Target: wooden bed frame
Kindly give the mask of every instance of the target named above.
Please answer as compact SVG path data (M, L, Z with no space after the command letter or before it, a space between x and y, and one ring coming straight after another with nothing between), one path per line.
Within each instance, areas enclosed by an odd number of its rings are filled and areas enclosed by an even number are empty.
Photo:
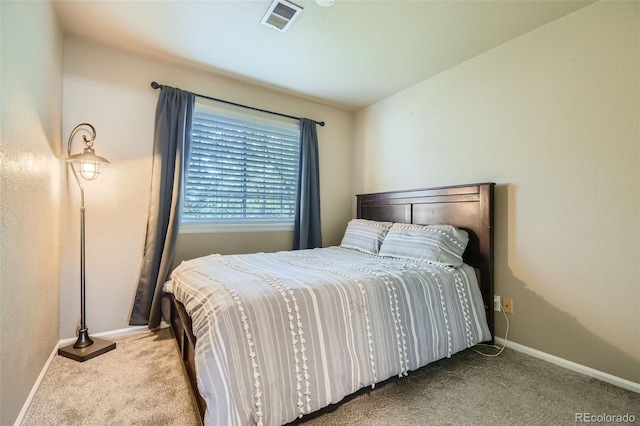
M493 247L494 197L494 182L403 191L396 191L357 195L357 217L365 219L420 224L451 224L469 232L469 243L463 257L465 262L479 271L479 282L491 335L494 335L493 289L494 281ZM182 355L183 363L191 385L201 419L203 420L206 406L205 401L200 397L197 387L194 355L196 339L192 331L191 320L182 304L176 300L172 295L168 295L171 301L170 320L171 328Z

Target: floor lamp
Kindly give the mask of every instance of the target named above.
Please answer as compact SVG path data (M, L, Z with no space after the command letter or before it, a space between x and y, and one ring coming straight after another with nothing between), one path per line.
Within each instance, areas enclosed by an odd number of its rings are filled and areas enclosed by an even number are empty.
M75 343L58 349L59 355L81 362L85 361L115 349L117 343L95 338L90 338L86 324L85 299L85 221L84 188L78 175L87 180L95 180L99 174L98 167L103 164L109 164L109 161L102 157L96 155L93 146L96 135L95 129L91 124L81 123L74 128L69 137L67 149L68 156L66 160L69 164L80 190L81 198L81 204L80 208L81 218L80 222L81 228L80 234L81 244L80 282L81 288L80 308L81 314L77 340ZM83 135L85 147L82 153L71 155L71 147L74 136L82 130L91 136Z

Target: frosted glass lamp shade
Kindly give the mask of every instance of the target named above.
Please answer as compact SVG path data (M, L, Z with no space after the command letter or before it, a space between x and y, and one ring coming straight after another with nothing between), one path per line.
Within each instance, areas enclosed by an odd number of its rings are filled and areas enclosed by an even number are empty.
M95 151L87 146L81 154L75 154L70 156L66 161L70 162L74 168L78 171L83 178L87 180L94 180L99 175L99 167L102 165L107 165L111 163L108 160L95 154Z

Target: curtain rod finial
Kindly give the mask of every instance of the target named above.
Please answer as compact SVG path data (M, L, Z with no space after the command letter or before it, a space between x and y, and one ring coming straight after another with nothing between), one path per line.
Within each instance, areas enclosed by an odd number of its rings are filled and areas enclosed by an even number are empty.
M157 82L153 81L152 83L151 81L151 86L153 89L157 89L162 88L162 85L158 84Z
M323 121L322 121L318 123L321 127L324 127L325 126L325 122Z

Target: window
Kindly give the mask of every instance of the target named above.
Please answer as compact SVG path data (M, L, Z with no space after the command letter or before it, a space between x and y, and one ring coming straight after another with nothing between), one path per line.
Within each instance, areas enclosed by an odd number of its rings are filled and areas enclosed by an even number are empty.
M199 232L205 229L229 230L282 229L293 229L299 163L300 135L298 124L229 111L197 103L195 109L190 160L185 186L182 216L182 228L187 232Z

